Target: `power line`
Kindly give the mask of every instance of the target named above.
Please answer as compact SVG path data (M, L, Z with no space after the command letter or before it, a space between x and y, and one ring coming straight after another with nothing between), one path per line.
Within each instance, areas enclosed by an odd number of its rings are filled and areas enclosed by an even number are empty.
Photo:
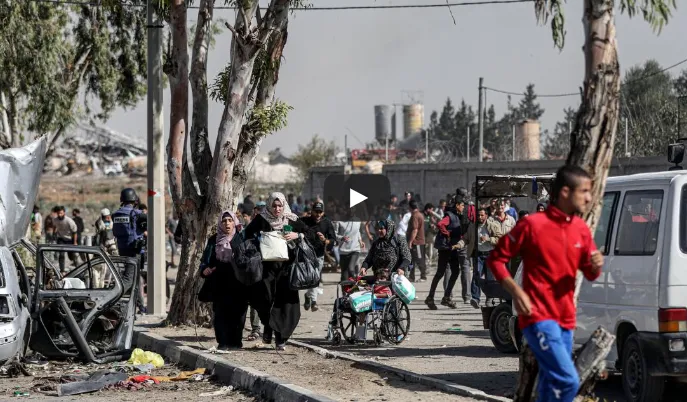
M449 3L423 4L399 5L383 5L361 6L336 6L314 7L291 7L290 10L299 11L341 11L364 10L395 9L414 9L437 8L492 5L524 3L531 3L535 0L483 0L481 1L470 1ZM64 5L97 6L102 6L100 1L91 0L89 1L67 0L28 0L39 3L50 3ZM146 4L127 4L125 3L121 6L133 8L145 8ZM236 6L215 6L214 10L235 10ZM199 6L187 6L187 9L199 9Z
M687 63L687 58L672 65L655 72L626 82L625 85L643 81L663 73L674 68L683 64ZM580 96L580 92L575 92L573 93L547 94L537 94L536 97L547 98L565 97L574 96ZM525 94L516 92L508 91L487 87L483 87L484 89L499 93L516 96L525 96Z

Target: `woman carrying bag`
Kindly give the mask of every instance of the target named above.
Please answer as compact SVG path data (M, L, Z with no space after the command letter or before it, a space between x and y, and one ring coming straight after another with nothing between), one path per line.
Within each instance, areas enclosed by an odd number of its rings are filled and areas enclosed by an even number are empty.
M214 317L213 325L219 350L242 348L242 338L249 296L249 289L237 281L234 274L235 264L233 252L241 241L240 230L240 224L235 214L230 211L224 211L218 221L217 233L209 238L203 256L200 266L200 276L206 279L197 297L203 302L212 302Z
M254 304L264 328L263 339L263 344L271 344L274 331L277 350L284 350L286 342L298 325L300 318L300 304L298 290L291 290L288 268L294 257L294 253L289 252L287 261L263 261L263 281L251 287L255 293L251 296L256 300ZM265 210L254 218L245 230L245 238L249 239L261 236L261 233L276 232L265 236L272 236L277 235L290 243L300 239L305 239L313 245L322 243L316 233L308 228L291 210L284 195L278 191L270 195Z

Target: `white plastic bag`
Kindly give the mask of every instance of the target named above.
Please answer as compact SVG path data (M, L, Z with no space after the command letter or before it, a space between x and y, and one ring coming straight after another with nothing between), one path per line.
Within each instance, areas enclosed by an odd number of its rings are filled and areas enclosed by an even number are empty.
M263 261L279 262L288 260L288 249L286 241L279 232L262 232L260 239L260 249Z
M394 292L401 300L407 304L410 304L415 298L415 288L411 282L403 275L393 274L392 277L392 288Z

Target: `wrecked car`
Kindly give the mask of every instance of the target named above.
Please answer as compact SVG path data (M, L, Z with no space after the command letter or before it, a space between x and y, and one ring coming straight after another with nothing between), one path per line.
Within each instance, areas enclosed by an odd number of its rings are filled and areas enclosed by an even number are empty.
M103 363L127 358L131 348L135 313L135 296L138 288L138 261L131 257L109 257L103 249L96 247L59 244L33 244L24 238L35 199L45 152L45 140L38 140L27 147L0 152L0 254L0 364L25 355L28 349L49 358L76 358L86 362ZM58 255L66 253L73 265L63 277L57 267ZM77 255L81 258L70 258Z

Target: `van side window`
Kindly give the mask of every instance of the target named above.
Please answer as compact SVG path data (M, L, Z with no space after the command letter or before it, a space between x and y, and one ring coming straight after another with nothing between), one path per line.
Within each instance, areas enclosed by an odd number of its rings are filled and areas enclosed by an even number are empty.
M659 221L663 199L663 190L644 190L642 191L630 191L626 192L624 197L616 241L615 250L615 255L653 255L656 251L658 239Z
M615 212L619 196L619 192L608 192L603 195L602 208L598 223L594 235L594 241L598 249L605 255L607 255L610 247L611 233L615 216Z

